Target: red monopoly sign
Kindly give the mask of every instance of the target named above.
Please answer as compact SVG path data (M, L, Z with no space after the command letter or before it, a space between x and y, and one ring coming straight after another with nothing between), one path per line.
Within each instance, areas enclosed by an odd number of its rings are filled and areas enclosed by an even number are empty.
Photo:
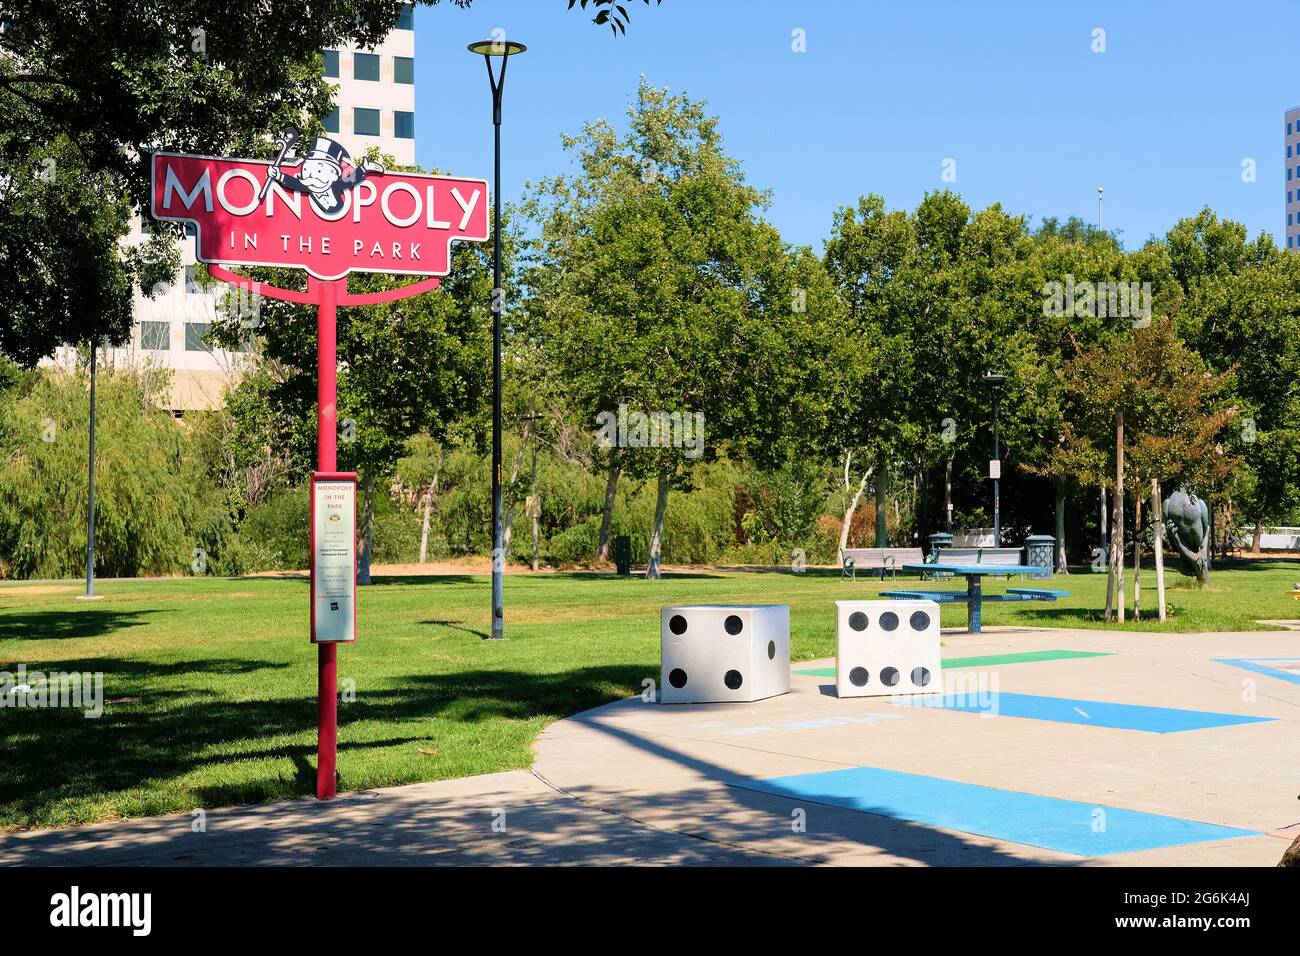
M452 241L485 241L489 235L487 181L410 173L390 173L370 160L354 164L344 147L321 136L292 164L159 152L152 155L152 215L155 219L193 222L198 233L196 256L202 263L303 268L318 279L333 281L355 271L438 276L448 274Z

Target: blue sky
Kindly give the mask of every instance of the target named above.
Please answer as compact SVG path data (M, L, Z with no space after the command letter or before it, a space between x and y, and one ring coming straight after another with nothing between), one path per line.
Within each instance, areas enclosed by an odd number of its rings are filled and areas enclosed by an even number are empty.
M524 181L568 168L559 136L598 116L620 122L643 72L651 83L706 100L751 184L773 190L769 217L787 240L821 249L835 208L869 192L881 193L891 207L913 208L927 190L940 188L944 159L956 160L956 190L976 209L998 201L1017 215L1096 218L1097 186L1105 186L1105 222L1131 248L1205 206L1285 242L1283 110L1300 102L1300 5L1280 2L992 2L887 3L865 0L668 0L657 8L626 0L633 19L626 36L617 38L562 0L477 0L468 12L445 5L417 8L417 161L458 174L492 177L490 101L483 61L465 52L465 43L501 29L530 48L510 65L505 92L503 182L506 199L517 197ZM804 30L806 53L792 51L792 30ZM1256 182L1242 182L1242 162L1256 162ZM1097 27L1105 31L1105 52L1092 52Z

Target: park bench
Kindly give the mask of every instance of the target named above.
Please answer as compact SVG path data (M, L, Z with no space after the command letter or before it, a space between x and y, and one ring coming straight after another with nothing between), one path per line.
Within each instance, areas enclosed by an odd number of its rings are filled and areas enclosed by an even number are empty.
M882 578L887 570L892 576L898 567L905 563L916 563L924 560L923 550L919 548L847 548L840 551L842 566L842 577L856 578L856 570L878 570Z
M973 548L949 547L934 550L926 560L930 563L962 563L992 565L1021 565L1023 549L987 547ZM933 578L952 576L944 572L933 572Z

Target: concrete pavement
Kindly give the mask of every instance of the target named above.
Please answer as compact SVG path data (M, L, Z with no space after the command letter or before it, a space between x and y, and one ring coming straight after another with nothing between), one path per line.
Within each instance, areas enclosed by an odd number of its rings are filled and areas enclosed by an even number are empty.
M1298 673L1281 659L1300 660L1300 633L1158 634L992 627L980 636L948 631L942 636L945 659L1063 649L1108 655L966 666L944 676L988 695L1037 695L1270 718L1262 722L1167 733L903 705L886 698L836 699L831 678L797 672L831 665L829 661L796 663L790 694L751 704L659 705L636 698L587 711L549 726L537 740L534 772L515 771L345 795L328 803L306 800L0 836L0 865L657 865L1275 865L1300 828L1300 682L1275 675ZM748 788L774 778L860 767L1078 803L1107 811L1138 811L1255 831L1258 835L1099 855L1071 852ZM1274 660L1253 671L1214 659Z

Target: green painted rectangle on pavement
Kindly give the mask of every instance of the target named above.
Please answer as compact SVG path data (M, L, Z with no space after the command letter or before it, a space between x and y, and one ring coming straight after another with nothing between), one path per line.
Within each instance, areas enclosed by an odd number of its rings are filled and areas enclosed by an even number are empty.
M947 658L942 661L943 669L954 669L1017 663L1110 656L1109 652L1088 652L1063 649L1033 651L991 655ZM835 667L822 667L796 670L795 674L820 677L836 677Z
M942 665L946 669L986 666L1015 663L1110 656L1108 652L1088 652L1060 649L991 655L949 658L943 660Z

